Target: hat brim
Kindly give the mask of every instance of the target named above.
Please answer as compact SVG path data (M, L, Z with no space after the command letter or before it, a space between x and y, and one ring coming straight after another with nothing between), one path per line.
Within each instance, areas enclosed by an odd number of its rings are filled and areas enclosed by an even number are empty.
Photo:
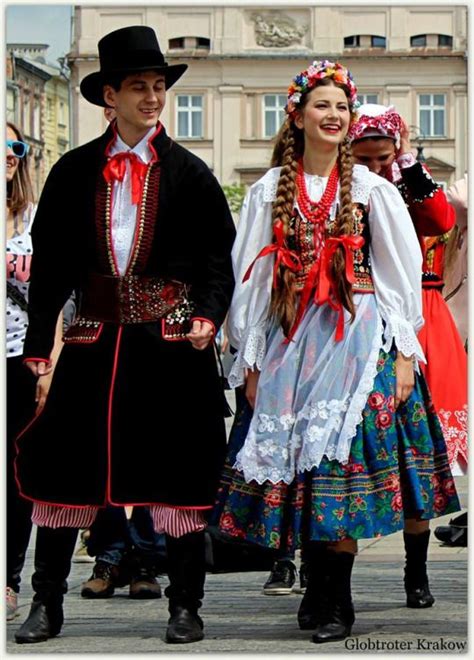
M154 71L164 75L166 90L173 86L188 68L188 64L178 64L166 66L145 65L128 69L122 68L116 71L108 71L106 74L102 72L95 72L86 76L80 83L80 90L85 99L91 103L103 107L108 107L104 100L103 93L103 87L106 83L106 79L110 78L111 74L121 74L130 75L142 71Z

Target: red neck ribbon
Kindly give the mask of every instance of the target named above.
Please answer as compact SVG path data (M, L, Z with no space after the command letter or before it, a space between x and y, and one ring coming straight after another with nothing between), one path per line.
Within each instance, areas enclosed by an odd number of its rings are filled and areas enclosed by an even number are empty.
M131 175L131 199L133 204L138 204L141 198L143 183L148 166L133 152L120 152L110 158L104 168L103 173L105 179L108 184L114 181L123 181L126 170L126 161L130 161Z

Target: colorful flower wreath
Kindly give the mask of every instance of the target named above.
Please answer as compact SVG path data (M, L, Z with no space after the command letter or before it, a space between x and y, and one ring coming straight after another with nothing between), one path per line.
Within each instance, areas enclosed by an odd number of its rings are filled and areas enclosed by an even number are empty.
M302 95L310 90L315 86L317 81L327 77L332 78L334 82L346 85L349 90L350 100L354 110L357 106L357 89L355 85L350 71L338 62L334 63L328 60L315 61L309 66L307 70L303 71L294 78L288 90L288 97L285 109L286 113L294 120Z

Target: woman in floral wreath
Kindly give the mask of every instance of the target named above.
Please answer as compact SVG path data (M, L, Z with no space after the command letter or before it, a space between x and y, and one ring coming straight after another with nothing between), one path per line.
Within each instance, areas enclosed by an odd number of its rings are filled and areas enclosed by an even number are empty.
M236 458L233 475L224 474L220 491L220 527L229 534L273 548L306 546L310 566L308 586L298 614L301 629L314 629L313 642L318 643L348 637L355 618L351 595L351 574L358 539L390 534L403 528L406 519L427 519L460 509L449 466L443 435L417 364L425 358L416 336L423 323L421 312L421 252L413 225L400 194L392 184L361 166L353 166L347 136L356 102L356 88L348 70L338 63L316 62L295 78L289 89L286 120L278 136L273 158L282 165L271 169L251 187L244 202L233 254L236 286L229 319L230 343L239 350L228 381L234 388L246 382L246 395L255 409L245 443Z

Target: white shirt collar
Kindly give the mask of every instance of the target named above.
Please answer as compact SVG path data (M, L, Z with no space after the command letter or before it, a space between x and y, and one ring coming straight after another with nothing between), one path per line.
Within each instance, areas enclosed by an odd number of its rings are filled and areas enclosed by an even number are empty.
M148 163L151 159L153 155L148 143L149 140L156 130L156 126L153 126L146 134L139 143L132 148L127 145L122 139L118 133L115 141L111 147L109 153L112 156L124 151L128 152L132 152L139 156L143 162Z

